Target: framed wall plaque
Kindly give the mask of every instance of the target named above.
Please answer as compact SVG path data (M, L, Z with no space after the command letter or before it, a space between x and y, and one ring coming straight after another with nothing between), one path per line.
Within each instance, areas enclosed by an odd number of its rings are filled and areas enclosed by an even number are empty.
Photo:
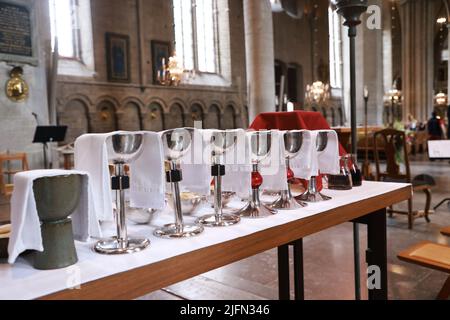
M130 66L130 40L129 36L112 33L106 33L106 44L107 62L107 66L108 80L112 82L124 82L128 83L131 81Z
M0 0L0 61L15 62L37 65L38 61L36 45L36 23L35 10L33 2L20 0L13 1L7 0Z

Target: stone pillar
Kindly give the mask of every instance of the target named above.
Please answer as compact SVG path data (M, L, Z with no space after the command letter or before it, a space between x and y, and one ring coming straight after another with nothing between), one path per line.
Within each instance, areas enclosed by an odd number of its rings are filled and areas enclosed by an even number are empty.
M273 25L271 7L269 0L244 0L245 39L246 49L246 65L248 89L249 110L250 122L260 113L275 111L275 85L274 62L274 50Z
M400 11L402 23L402 50L403 70L402 74L403 94L403 118L405 121L410 112L414 117L420 121L424 121L428 119L433 108L433 29L435 25L434 16L433 1L405 1L400 6Z
M383 50L384 46L383 41L383 30L375 29L369 29L367 26L367 19L370 15L362 15L362 25L358 28L357 45L362 47L357 55L362 63L361 69L357 68L357 77L357 106L358 124L364 124L364 106L365 104L363 94L364 86L367 86L370 94L368 105L368 121L369 125L378 125L382 123L383 103L384 90L383 85L383 70L384 72ZM383 0L371 0L368 5L376 5L381 8L383 7Z
M448 65L447 82L447 96L449 97L450 96L450 44L447 49L449 53L449 58L447 65ZM447 24L448 32L448 39L450 39L450 23ZM448 104L450 105L450 98L449 98L448 98L447 103ZM450 19L450 15L449 14L447 19ZM450 118L449 121L450 123Z

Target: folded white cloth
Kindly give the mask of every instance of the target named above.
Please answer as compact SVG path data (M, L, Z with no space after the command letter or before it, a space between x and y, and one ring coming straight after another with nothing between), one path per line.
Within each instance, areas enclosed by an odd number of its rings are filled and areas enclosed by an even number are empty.
M337 133L333 130L318 130L316 131L311 131L312 144L311 147L312 163L311 176L317 176L319 173L324 174L340 174L339 153L339 143ZM320 132L326 132L327 134L328 142L326 147L322 152L317 151L317 142L318 136Z
M310 179L312 175L312 151L313 145L315 148L315 139L314 142L311 131L305 130L297 130L303 133L302 145L299 153L295 157L290 160L290 167L294 173L296 178L305 179Z
M245 135L245 139L241 138L234 151L230 152L232 158L236 159L236 164L228 164L226 167L227 170L226 175L223 179L223 190L237 192L240 197L249 197L251 190L251 183L252 161L251 151L250 147L252 130L247 132L242 131L238 135ZM267 157L261 161L259 168L260 172L263 177L262 189L273 190L283 190L287 189L286 169L284 154L284 145L283 132L276 130L271 130L271 139L270 150ZM236 157L232 154L236 152Z
M18 173L14 176L14 188L11 200L11 235L8 248L8 263L13 264L19 255L26 250L36 250L42 252L43 248L40 222L33 190L33 182L37 179L46 177L65 176L75 174L83 175L82 189L78 206L71 216L74 235L75 239L81 241L87 241L90 236L95 237L101 237L101 230L95 212L95 208L93 204L93 195L91 185L91 180L88 173L77 171L53 170L37 170Z
M204 130L197 129L193 129L191 144L189 148L183 157L179 161L183 179L180 183L181 190L186 191L195 192L204 195L209 195L210 192L211 176L210 164L208 155L205 150L204 138L202 132Z
M285 159L284 132L277 130L271 130L271 149L269 154L266 158L261 161L260 172L263 177L263 183L261 188L265 190L287 190L287 171Z
M183 180L180 184L182 190L186 190L195 192L206 195L210 193L211 183L212 180L211 171L212 158L211 137L216 130L203 129L205 130L194 129L192 143L190 148L186 153L184 157L179 160L183 175ZM222 179L222 191L232 191L244 196L249 195L250 177L251 167L247 151L248 149L246 132L241 128L236 130L227 130L225 134L231 135L236 137L236 144L225 152L220 158L219 162L225 165L226 169L226 174Z
M162 146L160 137L157 133L151 132L144 132L143 150L140 156L130 164L130 190L129 194L131 207L136 208L142 208L163 209L165 206L165 183L164 162Z
M236 192L238 196L244 198L248 197L250 193L251 177L251 173L252 167L249 159L247 138L246 131L242 129L228 131L230 132L228 133L236 136L236 143L224 156L223 163L225 164L226 174L222 179L222 190L227 191Z
M130 178L130 190L129 194L131 205L138 208L144 208L163 209L165 206L164 196L165 192L164 173L163 166L164 164L161 139L158 133L145 131L143 132L126 132L129 133L139 133L144 134L143 147L143 151L139 157L130 164L131 177ZM102 221L109 221L113 220L113 214L111 188L111 181L109 169L107 145L106 144L107 138L115 134L124 132L113 132L105 134L87 134L78 138L75 143L75 169L88 172L91 176L94 193L94 201L96 208L97 218Z

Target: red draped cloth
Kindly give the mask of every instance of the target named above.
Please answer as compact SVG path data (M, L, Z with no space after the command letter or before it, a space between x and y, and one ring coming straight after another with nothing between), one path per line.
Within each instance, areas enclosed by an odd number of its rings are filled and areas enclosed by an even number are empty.
M281 112L265 113L258 115L251 125L249 129L260 130L272 130L276 129L281 130L321 130L323 129L328 130L330 127L326 119L318 112L296 111L292 112ZM340 145L340 154L343 155L347 154L346 150Z
M281 112L265 113L258 115L251 125L249 129L258 130L299 130L303 129L306 130L319 130L323 129L328 130L330 127L327 121L320 112L297 111L292 112ZM344 155L348 153L346 151L340 144L340 155ZM318 186L321 190L322 179L318 179ZM305 185L304 180L303 183Z

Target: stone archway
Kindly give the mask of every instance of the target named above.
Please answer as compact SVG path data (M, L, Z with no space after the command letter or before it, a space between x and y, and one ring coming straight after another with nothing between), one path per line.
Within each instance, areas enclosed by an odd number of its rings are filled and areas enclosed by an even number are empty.
M337 122L339 126L344 126L344 121L345 123L343 110L342 106L339 106L337 110L337 116L338 122Z
M194 127L194 122L199 121L204 122L204 113L202 108L200 104L195 103L195 104L192 105L190 109L190 113L186 118L186 126L189 127Z
M222 129L226 130L227 129L235 129L236 127L236 113L234 108L232 105L228 105L225 110L224 112L222 124Z
M95 119L93 127L93 131L96 133L105 133L112 132L118 130L118 125L116 109L114 105L109 101L105 100L100 102L97 106L96 110Z
M176 103L171 106L169 113L165 115L165 121L167 129L170 129L181 128L185 126L185 117L184 113L183 108L180 104Z
M163 107L157 102L152 102L146 109L146 111L143 117L143 129L149 131L159 132L165 130L164 120L164 116Z
M214 104L212 105L211 105L205 117L204 128L207 129L220 129L220 109L218 105Z
M249 127L250 123L249 114L248 106L244 106L244 123L245 127Z
M88 113L88 106L82 100L76 99L68 101L66 105L64 106L64 110L58 114L58 121L59 125L66 126L68 127L66 138L64 143L66 144L74 142L78 137L84 134L89 132L90 128Z
M141 114L139 106L134 102L128 102L118 115L118 126L120 130L129 131L138 131L142 129L141 120Z
M336 119L336 112L334 107L332 107L331 109L330 107L331 113L331 122L330 124L334 127L338 126Z

